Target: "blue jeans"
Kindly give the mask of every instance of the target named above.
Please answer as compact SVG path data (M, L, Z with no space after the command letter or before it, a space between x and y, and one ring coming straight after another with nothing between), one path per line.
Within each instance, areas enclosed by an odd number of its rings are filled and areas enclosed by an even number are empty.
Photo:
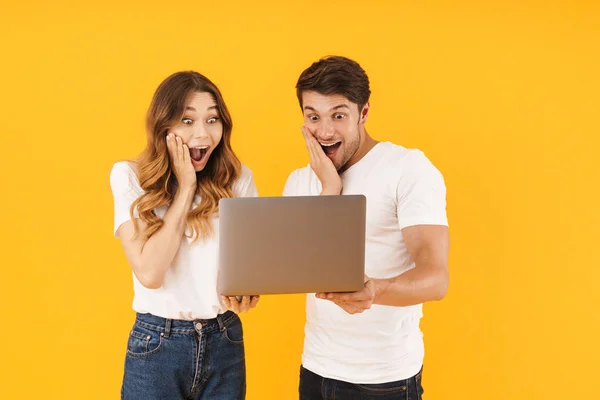
M299 390L299 396L300 400L333 400L337 399L344 400L421 400L424 391L421 384L422 370L414 376L410 378L387 383L375 384L355 384L338 380L325 378L308 370L301 366Z
M186 399L237 400L246 398L246 374L242 322L236 314L229 311L214 319L206 320L187 321L166 319L148 314L138 314L128 339L121 395L123 400Z

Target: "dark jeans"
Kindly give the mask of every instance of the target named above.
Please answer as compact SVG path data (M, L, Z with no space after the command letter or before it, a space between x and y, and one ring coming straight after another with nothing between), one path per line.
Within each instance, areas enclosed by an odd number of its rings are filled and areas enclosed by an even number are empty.
M421 400L424 391L421 384L422 370L414 376L410 378L393 382L377 384L355 384L338 380L325 378L310 371L301 366L299 390L300 400L367 400L371 399L382 400L395 400L399 399L408 400Z
M128 339L121 395L123 400L186 399L237 400L245 398L246 384L245 356L241 321L235 313L228 311L214 319L192 321L170 320L148 314L137 314L135 322Z

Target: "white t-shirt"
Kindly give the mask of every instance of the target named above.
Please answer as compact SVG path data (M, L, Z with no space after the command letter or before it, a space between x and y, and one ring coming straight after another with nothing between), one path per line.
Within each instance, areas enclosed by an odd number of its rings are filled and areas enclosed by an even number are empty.
M447 225L446 208L446 191L444 179L440 173L421 151L402 147L388 142L380 142L359 161L341 174L343 185L343 194L364 194L367 200L366 244L365 273L372 278L392 278L414 267L414 263L407 250L401 230L408 226L424 224ZM408 378L419 372L423 362L424 346L419 323L422 316L422 305L398 307L375 305L362 313L350 315L331 301L318 299L310 293L307 297L304 347L302 361L304 367L324 377L355 383L384 383ZM320 195L321 183L308 165L291 173L285 185L284 196Z
M192 243L192 239L183 240L172 264L167 272L162 287L155 289L148 289L141 284L133 273L134 292L133 309L140 313L147 313L166 318L188 320L214 318L226 310L217 291L219 216L213 217L214 236L210 240ZM118 237L117 230L125 222L131 220L129 210L131 205L143 192L132 166L127 162L114 163L110 176L110 182L114 199L114 234ZM232 188L236 197L257 197L258 193L250 169L243 165L241 175ZM166 206L155 210L156 215L163 218L167 210ZM200 201L197 195L193 203L194 208ZM138 217L137 209L133 216Z

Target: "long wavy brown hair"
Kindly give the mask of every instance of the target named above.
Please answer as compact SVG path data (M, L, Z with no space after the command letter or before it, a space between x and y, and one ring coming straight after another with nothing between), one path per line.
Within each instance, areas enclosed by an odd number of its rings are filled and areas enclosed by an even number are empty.
M183 116L188 97L195 92L206 92L212 95L216 103L223 127L222 139L213 151L205 168L197 174L197 189L201 200L197 207L191 211L187 218L188 237L194 237L194 241L209 238L214 232L211 218L218 212L218 203L221 198L233 197L232 186L241 174L241 164L231 147L232 120L219 89L209 79L195 71L183 71L172 74L161 83L155 92L146 116L147 146L137 159L137 176L144 194L134 201L130 209L130 213L135 225L135 233L139 235L139 228L133 214L136 208L142 221L147 224L144 234L145 238L149 238L161 228L163 221L153 212L156 208L170 205L177 190L178 185L175 174L171 167L166 141L168 130L179 122Z

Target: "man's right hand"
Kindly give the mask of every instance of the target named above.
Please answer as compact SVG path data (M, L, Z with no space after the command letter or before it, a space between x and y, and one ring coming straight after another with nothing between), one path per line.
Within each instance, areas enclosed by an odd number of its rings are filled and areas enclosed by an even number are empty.
M172 133L168 133L167 138L167 146L170 158L171 167L176 177L178 184L181 189L195 191L197 182L196 177L196 173L190 157L189 150L186 144L184 144L181 138Z
M338 172L333 163L327 156L314 136L304 125L301 130L305 139L307 148L309 153L311 167L317 176L321 183L322 187L321 195L337 195L341 194L342 188L342 182Z

